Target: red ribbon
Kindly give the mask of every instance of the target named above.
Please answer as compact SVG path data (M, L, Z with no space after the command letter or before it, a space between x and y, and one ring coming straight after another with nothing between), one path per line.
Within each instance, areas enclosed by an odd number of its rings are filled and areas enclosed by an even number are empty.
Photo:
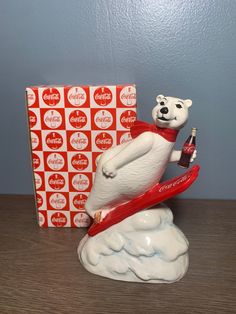
M144 132L148 132L146 131L157 133L168 141L171 142L175 142L178 134L179 130L175 130L167 128L162 128L154 124L150 124L142 121L137 120L133 123L135 124L130 128L130 132L133 139L137 137Z

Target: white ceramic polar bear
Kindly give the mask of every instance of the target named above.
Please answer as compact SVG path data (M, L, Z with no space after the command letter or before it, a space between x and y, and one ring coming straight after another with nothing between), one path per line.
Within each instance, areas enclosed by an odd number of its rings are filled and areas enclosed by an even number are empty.
M176 162L180 159L181 151L173 150L174 145L174 141L170 141L158 134L150 131L146 131L129 142L119 145L104 152L98 162L94 184L85 205L86 210L90 216L94 218L95 214L101 209L103 213L103 217L116 206L128 201L142 194L159 182L167 166L168 162ZM160 95L156 97L157 104L152 111L152 116L156 126L164 129L179 130L185 125L188 119L188 110L192 103L189 99L185 100L178 98ZM191 162L196 158L196 152L194 152Z

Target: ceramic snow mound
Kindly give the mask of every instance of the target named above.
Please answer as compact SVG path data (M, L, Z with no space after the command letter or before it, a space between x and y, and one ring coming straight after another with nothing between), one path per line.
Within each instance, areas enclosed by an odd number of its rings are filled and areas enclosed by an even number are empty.
M163 204L160 204L154 208L139 212L93 237L86 235L80 243L78 250L79 259L83 265L89 272L107 277L113 279L126 281L145 282L153 283L162 282L170 283L180 280L184 275L188 268L188 241L184 235L173 223L173 216L171 210Z

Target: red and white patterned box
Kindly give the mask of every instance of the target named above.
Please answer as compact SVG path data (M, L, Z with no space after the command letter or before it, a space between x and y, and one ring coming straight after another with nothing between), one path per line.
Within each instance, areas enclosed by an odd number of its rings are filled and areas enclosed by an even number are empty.
M119 85L117 86L35 86L26 88L26 98L31 146L35 193L38 220L40 227L87 227L90 223L90 217L85 213L84 205L91 189L96 167L96 158L105 150L116 145L130 140L129 130L136 118L136 90L134 85Z

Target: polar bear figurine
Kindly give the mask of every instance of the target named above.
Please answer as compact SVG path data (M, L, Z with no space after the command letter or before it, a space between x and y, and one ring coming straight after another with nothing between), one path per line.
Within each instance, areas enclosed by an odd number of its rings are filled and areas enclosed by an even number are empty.
M84 208L91 217L96 219L96 215L100 214L100 217L105 218L106 214L117 206L130 200L144 193L160 181L166 169L168 162L175 162L179 161L181 155L181 151L173 149L176 141L170 141L159 134L151 131L146 131L130 141L119 145L104 152L98 160L95 178L93 186ZM165 130L175 130L176 134L186 123L188 119L188 111L193 102L189 99L185 100L178 98L160 95L156 97L157 104L152 111L152 117L156 126ZM194 152L191 162L196 158L196 152Z

